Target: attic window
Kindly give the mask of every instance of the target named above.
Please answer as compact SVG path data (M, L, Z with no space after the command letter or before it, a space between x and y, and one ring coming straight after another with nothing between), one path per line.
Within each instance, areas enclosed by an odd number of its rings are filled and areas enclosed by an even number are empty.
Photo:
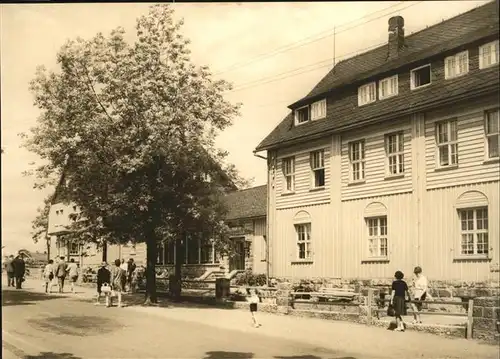
M497 40L484 45L479 48L479 68L481 69L486 68L495 64L499 63L499 40Z
M429 64L430 65L425 65L421 67L411 70L411 90L426 86L430 84L431 84L431 65Z
M395 76L388 77L381 80L380 79L379 86L379 99L383 99L388 98L394 96L398 94L398 75L393 75Z
M311 118L312 120L316 120L321 119L326 117L326 99L324 99L319 101L315 102L311 105Z
M309 113L309 106L305 106L296 110L295 111L295 124L298 125L308 122L310 118Z
M466 74L469 70L468 55L468 51L464 51L452 56L450 56L445 58L445 79L449 79L457 77Z
M375 101L376 101L376 84L377 83L373 82L359 87L358 90L358 106L360 106L371 103Z

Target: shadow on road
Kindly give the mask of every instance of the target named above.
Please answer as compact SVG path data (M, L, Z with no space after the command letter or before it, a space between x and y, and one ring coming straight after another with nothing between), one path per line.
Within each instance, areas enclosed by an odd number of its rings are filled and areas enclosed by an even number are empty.
M211 352L206 352L206 355L202 358L205 359L251 359L255 356L254 355L253 353L243 352L237 352L215 351L209 351Z
M313 355L300 355L296 356L276 356L273 358L278 359L322 359L322 357L320 357ZM354 357L349 357L327 357L330 359L357 359Z
M83 359L80 357L74 356L73 354L69 353L61 353L47 352L43 352L37 355L29 355L24 357L23 359Z
M55 299L60 299L66 297L63 295L55 295L42 293L30 292L24 290L8 289L2 289L2 307L20 305L33 305L40 301Z

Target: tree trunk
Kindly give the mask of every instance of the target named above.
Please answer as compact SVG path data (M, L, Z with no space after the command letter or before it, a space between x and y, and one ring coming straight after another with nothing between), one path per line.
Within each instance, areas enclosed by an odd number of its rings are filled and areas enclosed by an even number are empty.
M102 253L102 262L107 262L107 242L105 241L103 242Z
M174 272L175 282L175 286L172 291L173 295L173 299L176 301L180 301L182 289L182 283L181 285L182 275L182 266L183 262L184 254L182 250L182 241L184 238L183 234L177 238L176 237L175 244L175 267Z
M145 305L149 305L153 303L157 303L156 282L156 273L155 269L157 256L156 238L152 235L149 235L146 241L146 249L147 253L146 262L146 292Z

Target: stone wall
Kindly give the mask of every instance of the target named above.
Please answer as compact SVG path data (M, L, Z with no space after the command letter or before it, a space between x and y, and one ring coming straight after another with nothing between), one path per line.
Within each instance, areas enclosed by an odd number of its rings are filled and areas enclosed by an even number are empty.
M498 343L500 338L499 333L498 323L500 323L500 298L497 296L493 297L478 297L474 299L473 318L473 336L474 338L490 342L494 342Z

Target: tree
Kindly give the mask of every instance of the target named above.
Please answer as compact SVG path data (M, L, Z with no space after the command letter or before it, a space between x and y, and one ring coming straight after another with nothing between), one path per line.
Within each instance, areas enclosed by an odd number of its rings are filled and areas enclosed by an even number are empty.
M42 188L55 174L60 175L64 171L69 197L80 206L85 220L75 221L70 235L79 240L107 243L145 242L147 246L146 302L156 302L155 268L157 243L174 239L177 243L186 238L187 233L215 239L217 248L225 248L228 230L224 222L225 209L223 201L224 191L216 182L202 181L203 176L209 174L212 178L223 177L229 182L243 183L235 168L225 162L226 152L216 148L214 142L218 133L228 127L237 115L239 106L226 101L222 95L232 87L227 81L213 79L208 67L196 67L190 60L189 42L181 35L182 21L174 22L173 11L168 4L152 5L148 14L137 19L135 41L128 44L120 27L106 37L100 33L90 40L77 39L66 43L57 54L58 72L52 72L40 67L30 87L41 113L37 123L25 140L25 146L46 161L33 170Z
M31 233L34 243L38 243L39 240L48 240L47 232L48 230L48 220L51 203L52 196L49 196L44 199L44 203L43 207L39 207L37 210L38 214L32 222L32 231Z

